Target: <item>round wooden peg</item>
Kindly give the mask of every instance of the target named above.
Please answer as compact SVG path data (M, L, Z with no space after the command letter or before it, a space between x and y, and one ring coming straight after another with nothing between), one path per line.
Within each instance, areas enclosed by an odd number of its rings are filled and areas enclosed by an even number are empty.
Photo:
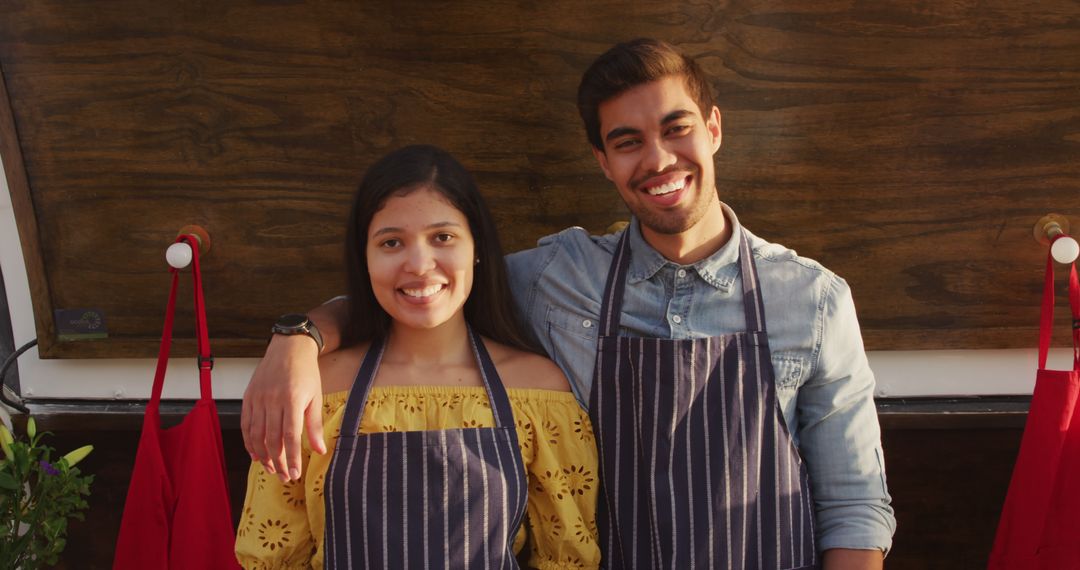
M1065 216L1051 213L1039 219L1035 225L1033 232L1035 240L1044 245L1049 245L1054 237L1060 234L1069 234L1069 221Z
M202 227L198 225L189 224L182 227L177 234L178 236L187 234L195 236L198 243L200 256L205 256L211 248L211 240L208 232Z

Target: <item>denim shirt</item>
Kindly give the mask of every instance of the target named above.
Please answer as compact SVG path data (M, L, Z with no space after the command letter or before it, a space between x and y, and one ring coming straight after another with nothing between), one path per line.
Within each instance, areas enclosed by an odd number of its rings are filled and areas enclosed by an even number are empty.
M808 467L816 508L818 549L844 548L889 550L896 525L886 484L879 426L873 397L875 381L866 358L852 297L846 282L813 260L797 256L794 251L747 233L760 278L779 405L796 445ZM592 237L579 227L540 239L538 247L509 255L506 260L517 307L531 333L566 374L579 401L587 408L593 377L601 300L614 250L621 233ZM733 238L711 256L688 266L669 261L644 241L636 219L627 227L633 256L628 269L620 335L672 339L710 337L746 329L738 259L738 240ZM731 209L724 205L724 211L736 237L742 229Z

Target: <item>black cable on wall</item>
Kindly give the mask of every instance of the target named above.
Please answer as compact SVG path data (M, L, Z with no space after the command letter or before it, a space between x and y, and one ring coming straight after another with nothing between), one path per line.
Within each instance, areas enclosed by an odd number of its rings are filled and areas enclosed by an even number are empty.
M0 362L6 362L15 351L15 346L10 312L7 299L2 270L0 270ZM0 378L1 381L16 393L21 393L17 363L13 363L6 376Z

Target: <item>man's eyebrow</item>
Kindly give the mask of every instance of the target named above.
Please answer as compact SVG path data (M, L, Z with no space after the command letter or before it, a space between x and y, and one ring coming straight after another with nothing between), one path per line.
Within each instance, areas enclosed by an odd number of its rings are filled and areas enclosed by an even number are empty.
M423 229L435 229L449 227L462 227L462 225L456 222L450 221L445 221L441 222L436 222L428 225ZM405 229L397 227L384 227L375 231L372 235L373 238L383 234L390 233L401 232Z
M666 124L673 121L690 116L694 115L694 112L689 110L676 110L664 116L660 124Z
M605 136L605 141L610 142L613 140L624 136L640 134L641 130L628 127L618 127L612 130Z
M640 134L641 130L628 127L617 127L609 132L605 137L605 141L609 142L623 136ZM690 116L694 116L694 111L682 109L670 112L662 118L660 125L662 125Z

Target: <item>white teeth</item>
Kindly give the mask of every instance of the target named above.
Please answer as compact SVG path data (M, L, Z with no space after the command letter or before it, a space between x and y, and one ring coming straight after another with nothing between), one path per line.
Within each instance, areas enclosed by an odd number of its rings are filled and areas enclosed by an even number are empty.
M418 298L428 297L438 292L443 288L443 284L434 284L421 289L416 289L402 288L401 291L408 296Z
M656 196L670 193L682 189L685 185L686 179L683 178L676 181L647 189L647 192L651 195Z

